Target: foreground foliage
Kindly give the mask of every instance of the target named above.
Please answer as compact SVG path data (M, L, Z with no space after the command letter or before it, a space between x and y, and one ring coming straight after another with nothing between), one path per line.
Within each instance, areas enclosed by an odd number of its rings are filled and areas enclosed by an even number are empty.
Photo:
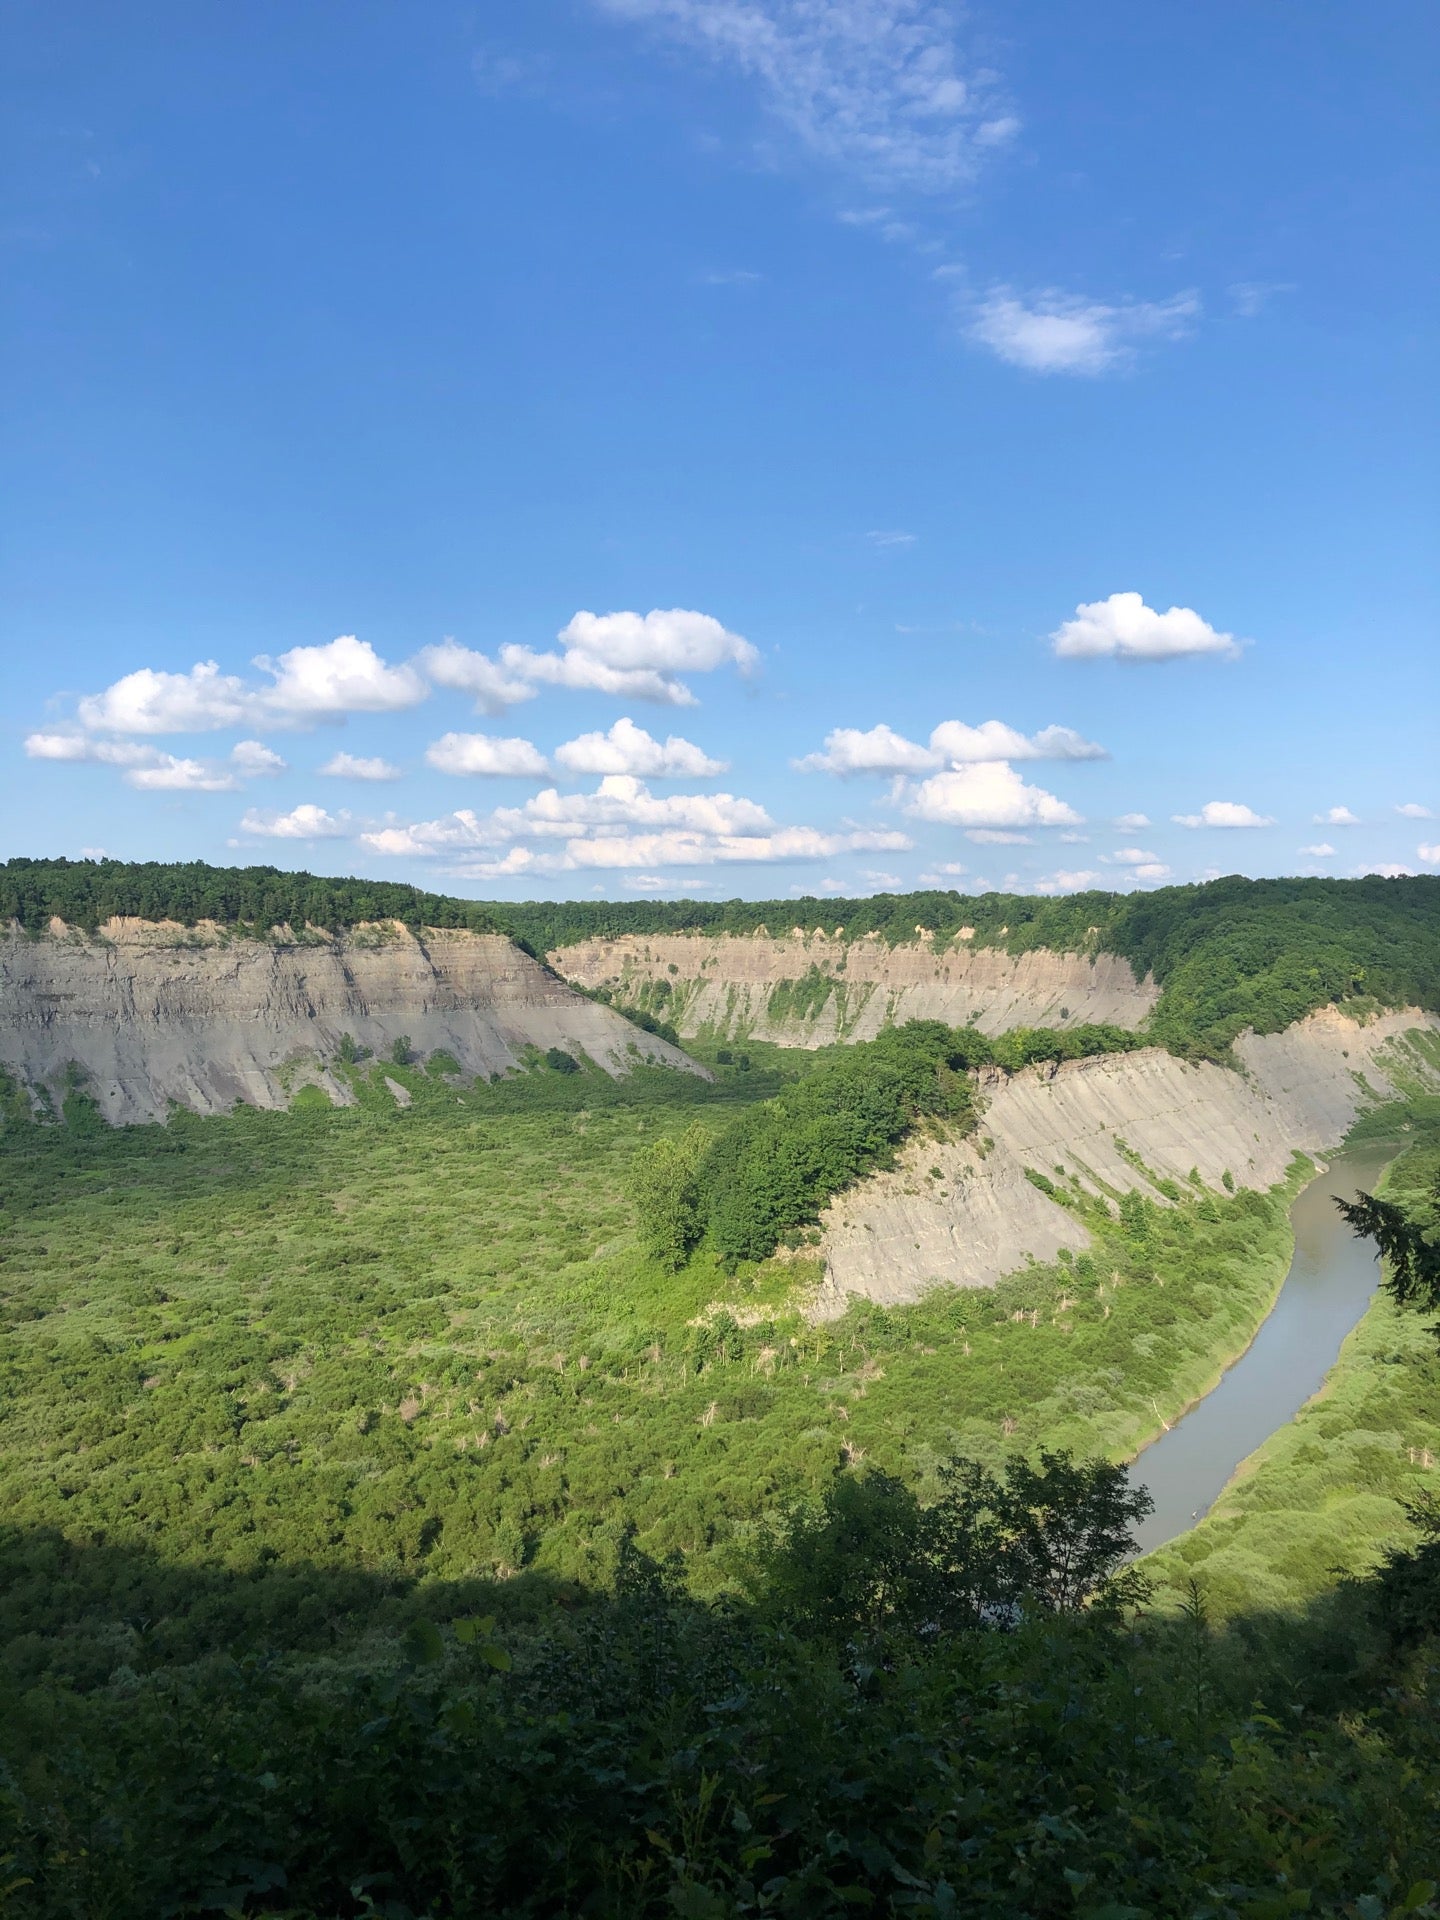
M1440 1678L1432 1639L1400 1665L1376 1665L1361 1606L1323 1638L1292 1629L1288 1644L1255 1622L1248 1642L1218 1639L1196 1606L1178 1625L1130 1623L1110 1580L1138 1501L1118 1470L1051 1455L997 1478L962 1460L949 1467L950 1496L927 1513L895 1482L841 1475L756 1556L748 1600L706 1607L686 1597L675 1573L622 1542L604 1594L509 1593L508 1619L471 1613L446 1630L421 1617L401 1639L309 1659L219 1656L182 1669L156 1664L138 1634L134 1664L88 1695L47 1687L10 1704L0 1776L0 1883L7 1913L27 1916L196 1914L432 1916L682 1916L878 1914L1036 1920L1144 1920L1151 1915L1264 1920L1300 1912L1353 1916L1434 1915L1440 1822Z

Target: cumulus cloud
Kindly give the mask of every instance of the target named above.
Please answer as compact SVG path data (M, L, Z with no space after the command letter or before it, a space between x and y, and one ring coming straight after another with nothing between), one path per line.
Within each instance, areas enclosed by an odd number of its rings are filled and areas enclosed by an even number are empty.
M1112 657L1125 660L1154 660L1209 654L1233 657L1241 650L1233 635L1215 629L1192 609L1172 605L1164 614L1146 605L1138 591L1116 592L1104 600L1077 606L1075 617L1063 623L1050 637L1055 655L1066 658Z
M389 666L368 643L349 635L322 645L295 647L273 660L262 654L253 663L271 675L270 686L249 685L238 676L222 674L214 661L198 663L185 674L142 668L122 677L102 692L81 698L77 710L81 725L89 731L124 735L216 731L235 726L263 724L301 725L354 712L388 712L406 708L424 699L430 689L412 666Z
M357 779L370 782L392 781L401 777L401 768L380 757L355 756L347 752L336 752L318 771L326 777Z
M973 763L933 775L919 784L905 809L912 816L932 822L976 829L1021 829L1033 826L1070 826L1083 824L1082 817L1051 793L1026 783L1006 761Z
M1440 864L1440 843L1421 843L1417 848L1417 855L1425 864Z
M287 813L263 813L255 808L247 810L239 826L243 834L289 840L306 840L341 837L350 832L349 814L331 815L326 809L313 803L302 803Z
M1148 883L1157 883L1171 877L1171 868L1165 864L1157 861L1139 865L1132 870L1135 878Z
M1317 858L1326 858L1333 857L1336 852L1335 847L1327 842L1322 842L1302 847L1300 851L1304 854Z
M1375 866L1363 866L1352 869L1352 877L1379 877L1391 879L1403 877L1415 877L1414 869L1399 863L1385 863Z
M1394 809L1397 814L1407 819L1428 820L1434 817L1432 810L1417 803L1411 802L1398 805Z
M1155 853L1135 847L1119 848L1101 858L1108 863L1136 867L1157 863L1158 857Z
M74 763L90 763L118 767L127 783L140 790L206 792L234 791L241 787L245 779L279 773L287 766L282 757L256 740L240 741L226 760L179 757L147 744L68 731L30 734L23 743L28 757Z
M1206 803L1197 814L1171 816L1175 823L1188 828L1260 828L1275 824L1273 817L1260 815L1247 805L1228 801L1211 801Z
M236 676L222 675L215 661L197 663L188 673L173 673L143 668L127 674L99 694L83 697L78 704L79 722L89 730L127 734L214 731L245 723L253 713L254 693Z
M550 770L545 758L531 742L522 738L449 732L428 746L425 755L427 763L439 771L455 775L530 777L547 775Z
M1353 826L1361 824L1359 818L1347 806L1337 805L1313 816L1313 823L1330 826Z
M682 706L697 705L696 697L679 674L713 671L730 663L746 674L758 666L759 654L749 641L729 631L713 616L687 609L653 610L643 616L630 610L600 615L582 610L559 632L561 653L538 653L524 646L508 645L501 649L501 664L516 679Z
M927 0L847 0L841 5L809 0L595 0L600 9L618 19L641 23L743 75L755 86L769 112L805 151L875 185L947 192L974 176L981 155L1013 138L1020 124L986 69L968 70L956 42L953 17Z
M438 685L473 696L477 711L490 716L502 715L509 707L535 697L536 688L482 653L468 649L448 637L440 644L423 648L417 659L425 673Z
M792 762L799 771L829 771L843 776L860 773L907 774L984 762L1050 759L1108 759L1107 749L1085 739L1073 729L1051 725L1030 737L998 720L988 720L974 727L955 720L941 722L930 734L928 747L909 740L883 723L870 729L838 728L826 736L823 749Z
M1146 814L1138 812L1131 812L1119 816L1110 823L1114 828L1124 831L1137 831L1149 828L1153 824Z
M1096 886L1103 876L1091 870L1063 870L1037 880L1034 887L1037 893L1049 895L1083 890Z
M711 758L699 746L672 734L662 743L624 716L606 732L597 731L581 735L555 749L555 761L572 773L597 775L628 774L646 778L707 777L726 772L729 763Z
M257 740L242 740L231 749L230 762L243 774L250 777L274 775L286 770L287 764L281 755Z
M271 674L275 683L258 697L262 708L293 722L333 718L353 712L379 713L403 710L424 700L430 691L421 675L411 665L389 666L369 643L345 634L323 645L293 647L273 661L267 656L257 656L255 664Z
M1033 836L1022 832L984 828L968 829L966 837L975 844L990 845L1034 845Z
M634 775L610 775L591 793L569 794L548 788L517 807L502 807L483 815L466 808L432 821L389 824L363 832L360 840L373 851L392 856L469 855L466 865L450 870L479 878L597 869L642 870L673 866L827 858L839 852L908 850L912 842L904 833L891 830L824 832L806 827L777 827L760 804L731 794L656 795Z
M966 331L971 341L990 350L1007 363L1035 373L1097 376L1133 365L1139 344L1160 340L1175 341L1189 336L1200 313L1200 301L1193 291L1182 292L1165 301L1107 304L1047 290L1024 299L1008 287L998 286L972 307Z

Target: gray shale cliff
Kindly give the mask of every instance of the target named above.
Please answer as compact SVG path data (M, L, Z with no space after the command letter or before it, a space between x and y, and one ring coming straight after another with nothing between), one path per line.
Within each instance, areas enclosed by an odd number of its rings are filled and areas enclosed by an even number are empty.
M527 1048L561 1048L618 1076L642 1059L700 1072L684 1053L576 993L504 936L429 930L419 939L396 923L357 928L342 936L275 934L269 941L231 936L221 929L114 919L93 938L53 922L49 933L33 939L12 925L0 939L0 1066L34 1092L45 1088L58 1105L73 1063L108 1121L127 1124L164 1117L173 1102L199 1113L223 1112L238 1103L281 1108L306 1084L320 1086L337 1105L354 1099L349 1087L331 1071L345 1033L383 1059L403 1037L420 1057L443 1049L469 1074L502 1073L521 1062Z
M843 1313L851 1294L891 1304L913 1299L934 1285L990 1285L1029 1257L1050 1261L1062 1247L1083 1251L1091 1237L1080 1219L1027 1178L1034 1171L1060 1191L1112 1198L1134 1188L1156 1199L1156 1179L1221 1188L1227 1174L1235 1187L1267 1188L1285 1176L1293 1153L1322 1154L1335 1149L1361 1110L1407 1091L1440 1091L1440 1016L1415 1010L1385 1014L1360 1023L1326 1008L1276 1035L1243 1034L1234 1047L1242 1069L1184 1062L1157 1048L1006 1072L988 1068L980 1074L981 1118L972 1138L947 1141L912 1137L892 1170L873 1175L838 1196L822 1217L825 1278L813 1311L821 1319Z
M1124 958L1037 950L1013 956L1000 948L970 946L965 938L937 943L921 933L914 944L893 947L870 935L849 942L819 932L788 935L657 935L588 940L550 952L548 961L560 974L591 990L605 987L619 1002L643 1008L670 1021L682 1037L743 1041L753 1038L806 1047L871 1038L885 1026L923 1017L994 1033L1022 1025L1067 1026L1096 1021L1137 1028L1160 997L1153 981L1138 982Z

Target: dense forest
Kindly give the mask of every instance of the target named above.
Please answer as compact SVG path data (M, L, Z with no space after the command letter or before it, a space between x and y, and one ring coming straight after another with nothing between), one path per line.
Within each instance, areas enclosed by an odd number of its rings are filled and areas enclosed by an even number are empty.
M1079 1343L1138 1312L1131 1355L1167 1353L1187 1318L1187 1261L1198 1261L1197 1326L1212 1320L1221 1272L1239 1281L1284 1209L1262 1193L1132 1209L1086 1273L1022 1276L1045 1318L959 1297L819 1334L811 1365L755 1370L781 1327L689 1318L635 1267L586 1282L583 1237L613 1233L585 1193L661 1110L625 1105L459 1124L415 1084L416 1109L187 1121L174 1133L36 1129L0 1149L10 1225L6 1523L0 1529L0 1898L22 1920L198 1914L432 1920L869 1914L1004 1920L1276 1920L1302 1912L1375 1920L1440 1911L1440 1538L1429 1506L1373 1575L1218 1619L1201 1589L1151 1595L1126 1551L1145 1498L1105 1459L1032 1442L1022 1416L985 1447L914 1451L915 1371L936 1348L934 1313L967 1313L966 1358L1026 1415L1050 1344L1064 1395L1086 1378ZM1437 1208L1435 1118L1416 1112L1418 1175L1386 1188L1379 1222L1412 1257L1387 1306L1421 1322L1440 1302L1426 1276ZM766 1476L744 1431L783 1381L811 1402L786 1429L800 1472ZM529 1126L574 1160L574 1179L527 1219L515 1152ZM574 1532L575 1497L613 1511L573 1571L526 1546L527 1534ZM531 1281L516 1297L473 1232L477 1206L510 1210L512 1255ZM765 1523L734 1528L696 1504L701 1470L724 1497L764 1500ZM494 1499L505 1514L488 1564L468 1539ZM820 1414L820 1374L847 1385L852 1422ZM697 1595L697 1560L719 1553L723 1586ZM864 1421L896 1373L891 1424Z
M1184 1056L1222 1058L1239 1031L1276 1032L1317 1007L1332 1003L1440 1008L1440 877L1250 880L1238 877L1141 893L1084 892L1064 899L929 891L852 900L476 903L389 883L285 873L271 868L221 869L204 865L15 859L0 867L0 916L37 932L54 915L91 930L115 913L193 922L203 918L253 928L313 925L336 930L370 918L394 917L409 925L504 930L539 955L588 937L669 932L744 933L800 927L904 943L923 926L943 940L968 925L977 944L1119 954L1141 975L1153 974L1163 993L1148 1030L1152 1038Z

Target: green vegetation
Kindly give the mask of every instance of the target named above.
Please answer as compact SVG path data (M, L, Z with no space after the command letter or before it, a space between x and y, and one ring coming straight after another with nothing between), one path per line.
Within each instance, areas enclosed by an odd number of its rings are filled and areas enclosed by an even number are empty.
M860 1048L726 1066L716 1084L641 1068L626 1083L563 1069L468 1086L411 1059L342 1063L359 1103L110 1132L74 1090L61 1124L0 1131L0 1643L0 1911L34 1920L174 1914L472 1916L827 1914L1102 1916L1434 1913L1440 1718L1425 1546L1308 1619L1275 1620L1252 1598L1232 1625L1133 1610L1140 1588L1114 1578L1133 1501L1108 1466L1208 1386L1267 1309L1288 1263L1287 1190L1220 1196L1184 1183L1170 1206L1136 1193L1112 1216L1062 1167L1033 1173L1093 1230L1092 1251L976 1289L811 1326L794 1307L806 1256L725 1270L708 1211L718 1163L754 1173L771 1146L839 1114L841 1148L905 1126L964 1124L975 1035L919 1023ZM638 1246L628 1203L649 1178L668 1198L643 1204Z
M504 930L535 955L590 937L677 932L721 933L782 932L795 926L852 939L875 933L893 945L914 941L923 927L941 944L968 927L972 943L1020 953L1039 948L1122 955L1141 977L1152 973L1163 993L1147 1030L1151 1039L1186 1057L1222 1058L1244 1027L1273 1033L1325 1004L1349 1005L1358 1012L1410 1004L1440 1010L1440 877L1250 880L1234 876L1205 884L1123 894L1088 892L1062 899L934 891L851 900L474 903L380 882L324 879L267 868L217 869L205 865L14 859L0 867L0 916L38 932L53 915L92 930L113 913L237 925L264 932L273 926L343 928L365 920L396 918L408 925ZM674 997L686 984L658 982L636 1007L619 1009L668 1039L674 1034ZM816 967L800 979L775 988L788 1015L814 1015L836 984Z
M1227 1489L1205 1520L1150 1561L1159 1583L1180 1597L1195 1578L1216 1613L1242 1613L1259 1606L1281 1610L1311 1601L1343 1575L1364 1575L1410 1533L1411 1510L1431 1499L1440 1476L1440 1351L1424 1316L1440 1307L1433 1283L1423 1290L1391 1264L1382 1290L1344 1345L1322 1393L1259 1448L1250 1470ZM1432 1098L1407 1108L1413 1143L1386 1173L1379 1223L1434 1237L1436 1188L1440 1178L1440 1101ZM1397 1123L1393 1107L1356 1132L1378 1137ZM1347 1209L1361 1233L1371 1230L1372 1206Z
M41 932L53 916L91 932L114 916L177 921L189 927L202 920L252 930L263 936L273 928L344 930L362 922L396 919L417 931L424 926L494 932L498 927L487 907L397 883L324 878L267 867L219 868L203 863L128 863L115 860L39 860L16 857L0 866L0 924L14 920L31 932Z

